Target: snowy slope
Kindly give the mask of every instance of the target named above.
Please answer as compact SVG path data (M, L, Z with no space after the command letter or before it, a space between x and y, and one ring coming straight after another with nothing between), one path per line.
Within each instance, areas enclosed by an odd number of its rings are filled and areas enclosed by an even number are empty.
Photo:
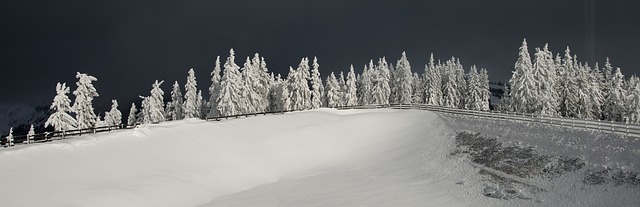
M599 189L589 189L566 193L565 188L557 190L551 182L539 181L547 192L530 195L538 200L502 200L486 197L481 193L486 183L466 158L451 155L456 130L451 118L426 111L381 109L371 110L346 110L322 109L317 110L211 122L196 120L176 121L129 130L79 137L65 141L0 149L0 206L7 206L550 206L579 206L571 199L565 199L568 193L572 199L582 195L591 195ZM622 204L637 203L637 190L611 187L619 196L629 198Z

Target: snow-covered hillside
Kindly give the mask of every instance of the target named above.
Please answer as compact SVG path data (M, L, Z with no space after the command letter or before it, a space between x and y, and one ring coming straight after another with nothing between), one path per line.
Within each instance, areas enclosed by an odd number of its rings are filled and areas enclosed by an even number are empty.
M493 185L481 172L482 167L474 164L466 157L453 154L457 127L492 135L480 127L467 127L475 124L488 124L483 120L467 120L456 126L459 118L418 110L394 110L390 109L350 110L321 109L316 110L210 122L192 119L145 126L135 129L79 137L58 142L19 146L0 150L0 205L5 206L563 206L606 205L621 206L639 204L638 186L587 185L580 182L576 172L563 175L561 182L537 178L513 180L536 184L536 189L513 189L525 199L504 200L483 196L488 187ZM520 144L527 141L527 136L520 138ZM551 144L539 144L543 149ZM630 151L637 153L637 149L630 147ZM545 152L559 149L549 148Z

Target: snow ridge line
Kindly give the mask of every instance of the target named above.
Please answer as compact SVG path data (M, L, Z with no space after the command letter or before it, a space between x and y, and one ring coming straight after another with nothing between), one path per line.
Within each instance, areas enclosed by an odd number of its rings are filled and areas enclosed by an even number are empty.
M339 107L339 109L370 109L381 108L404 109L410 109L427 110L436 112L440 112L452 114L465 115L477 117L526 122L548 124L548 125L572 128L577 129L591 130L621 134L630 137L640 138L640 125L620 122L580 119L534 114L494 111L479 111L446 107L424 104L392 104L388 105L371 105L357 106Z

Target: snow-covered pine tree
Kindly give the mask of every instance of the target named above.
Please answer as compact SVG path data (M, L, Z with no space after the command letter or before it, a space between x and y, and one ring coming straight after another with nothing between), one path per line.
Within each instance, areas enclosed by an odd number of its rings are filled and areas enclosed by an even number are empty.
M429 60L429 64L425 66L424 78L425 82L425 102L426 104L439 106L442 105L442 96L443 98L442 89L442 80L441 69L437 68L434 62L433 52L431 54Z
M562 81L559 82L559 90L560 103L559 107L561 115L567 117L576 117L578 113L578 95L579 91L577 82L578 68L576 63L571 56L569 47L566 48L564 58L562 61L562 67L560 67L561 72Z
M490 109L490 93L489 78L487 70L483 68L481 68L479 73L479 77L480 91L481 92L480 97L481 101L480 106L480 110L485 111L489 111Z
M241 113L246 114L257 112L262 106L261 101L262 97L259 95L257 90L259 86L258 83L260 83L258 75L256 71L258 70L254 64L251 61L249 57L247 57L243 67L241 69L242 78L242 82L241 99L239 100Z
M411 104L412 87L413 83L412 82L412 76L411 67L404 51L401 57L397 62L395 70L395 76L394 78L396 82L395 88L395 92L391 92L397 95L395 101L399 104Z
M136 115L136 121L137 123L146 124L150 123L150 117L149 119L150 111L150 106L149 102L150 98L146 96L138 96L142 99L141 103L141 107L140 111Z
M185 100L183 108L184 108L184 117L187 118L194 118L199 117L199 113L200 109L198 106L200 105L197 101L197 84L194 70L191 68L188 72L187 81L185 85Z
M76 84L78 88L72 93L76 96L72 109L76 116L76 120L78 124L78 128L85 129L94 127L97 119L92 106L92 101L94 97L98 97L98 93L92 84L93 81L97 81L96 78L87 74L77 72L76 77L78 80Z
M412 82L413 83L412 87L413 91L412 96L412 100L411 102L415 104L419 104L424 103L424 85L420 75L417 74L419 73L413 73Z
M333 108L340 107L342 102L342 90L338 81L335 76L333 72L327 77L326 82L326 88L325 86L326 92L327 106Z
M583 64L578 64L575 71L576 73L576 95L575 93L577 103L575 112L574 117L584 119L590 119L595 117L592 111L594 105L592 99L596 97L590 97L593 86L595 83L590 82L588 66L582 65ZM577 63L577 59L575 59Z
M255 112L264 112L268 110L269 104L269 100L268 98L271 85L271 79L269 75L267 67L263 57L260 57L258 53L256 53L251 61L253 79L255 80L252 84L252 89L256 95L253 103Z
M604 77L600 70L599 71L597 62L593 69L589 69L587 66L588 72L588 80L589 86L587 92L589 97L591 97L592 106L591 111L592 117L589 118L598 119L602 119L602 111L604 99L603 89Z
M67 87L65 83L57 83L56 88L57 95L54 97L52 105L51 104L50 109L54 110L54 113L50 115L45 123L45 127L52 126L54 127L55 131L62 131L71 130L76 128L77 124L76 120L69 114L72 110L70 104L70 100L67 95L70 91L69 87Z
M172 101L166 105L169 109L169 111L167 111L167 117L165 118L172 120L180 120L184 118L184 113L183 95L180 89L180 84L176 81L175 80L171 93L171 97Z
M303 109L302 103L303 104L301 91L300 90L300 82L302 82L298 79L302 76L297 74L301 71L295 70L291 67L290 66L286 81L289 100L290 100L290 104L287 108L291 110L299 110Z
M341 71L338 78L340 91L340 96L341 98L339 104L338 102L338 106L347 106L346 103L346 99L347 93L346 95L347 87L346 81L343 71Z
M31 123L30 129L27 135L27 144L28 144L32 143L34 139L35 133L34 125L32 124Z
M462 95L458 89L458 82L456 82L455 65L454 58L447 61L443 67L443 71L442 90L443 98L442 103L444 107L457 108L462 99Z
M109 112L105 113L105 117L104 124L107 126L118 126L122 124L122 113L117 109L118 105L118 103L116 100L112 100L112 104L111 108Z
M274 79L274 80L271 87L269 99L270 109L270 111L287 111L290 105L288 88L286 82L282 79L280 74L278 74Z
M463 97L465 93L466 89L466 82L465 77L464 70L459 58L457 58L456 57L454 66L455 78L457 85L458 94L462 95L460 96L458 104L458 108L463 108L464 106L464 99Z
M240 67L235 63L235 54L232 48L230 51L230 55L224 65L224 69L223 74L221 81L221 86L220 95L217 100L217 108L221 115L222 116L227 116L236 115L240 113L239 109L240 107L238 103L240 99L241 89L241 77L239 71L238 71Z
M204 100L202 96L202 91L200 90L199 89L196 98L196 117L194 118L203 118L203 112L205 108L206 102L204 102Z
M558 92L556 91L557 87L557 76L556 67L553 60L553 55L548 49L548 44L545 45L542 51L537 47L534 56L533 70L534 80L537 80L538 85L537 87L539 98L535 100L538 103L534 104L537 106L535 113L546 115L551 115L553 116L558 115Z
M311 79L311 85L312 89L311 96L312 100L311 101L311 108L315 109L323 106L322 101L324 92L324 88L320 76L319 69L319 65L317 61L317 57L314 57L312 66Z
M7 147L14 146L13 129L13 127L11 127L7 136L6 137L6 145Z
M605 95L604 108L603 112L604 116L607 120L616 121L623 121L625 101L624 94L625 96L626 92L623 87L624 85L624 78L620 70L620 68L616 68L615 72L611 78L611 81L609 86L609 93Z
M214 68L212 72L211 73L211 79L212 83L209 89L210 98L209 99L209 112L208 116L213 117L215 117L220 116L220 112L217 109L217 98L219 97L220 91L221 73L220 60L220 56L217 56L216 59Z
M311 108L311 92L309 88L308 81L310 79L310 75L308 62L308 58L303 58L300 63L298 67L295 71L291 67L290 70L290 74L288 75L289 89L291 101L291 110L302 110Z
M465 109L474 110L483 110L484 108L483 104L485 103L483 95L483 89L481 85L481 78L477 71L475 64L470 69L467 76L467 84L466 94L464 97Z
M390 82L390 73L388 64L384 57L379 59L377 69L378 75L374 87L380 91L375 93L375 94L373 103L378 104L389 104L390 95L391 93Z
M361 77L358 82L360 86L357 90L358 98L360 104L364 105L373 104L373 100L374 98L372 92L374 85L375 79L377 75L377 72L374 63L373 65L373 60L370 60L369 64L364 66L364 68Z
M629 78L628 84L626 101L625 102L627 107L626 112L627 122L636 124L640 122L640 81L637 76L634 75Z
M135 103L132 103L128 117L127 124L129 126L135 126L137 124L136 119L137 109L135 105Z
M514 68L512 76L509 81L511 88L510 99L511 97L510 107L512 111L526 113L535 113L538 109L538 102L536 101L539 97L537 87L538 86L537 82L534 78L531 60L528 50L526 38L519 49L519 56Z
M355 106L359 103L357 103L357 99L356 76L354 70L353 65L351 65L347 77L345 91L345 96L344 98L346 107L347 106Z
M147 98L148 100L148 122L145 118L146 123L158 123L163 122L166 120L164 116L164 100L163 102L164 93L160 86L164 81L162 81L158 82L157 79L153 85L152 84L151 96ZM143 107L144 109L144 105L143 103Z

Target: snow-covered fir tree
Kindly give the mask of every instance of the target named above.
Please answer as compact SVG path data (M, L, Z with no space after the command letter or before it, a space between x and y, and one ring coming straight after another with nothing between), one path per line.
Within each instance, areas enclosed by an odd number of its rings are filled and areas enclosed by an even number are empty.
M150 111L149 97L145 96L138 96L142 99L141 104L141 108L137 115L136 114L137 123L141 123L146 124L150 123L150 117L149 119Z
M327 106L332 108L339 107L341 106L342 98L342 93L340 85L333 72L327 77L326 82L325 90L326 88L326 94Z
M202 96L202 91L200 90L199 89L196 98L196 111L196 118L203 118L203 112L205 111L205 107L207 103L204 100Z
M290 67L289 73L287 78L288 88L290 96L291 105L289 108L292 110L302 110L311 108L311 92L309 88L308 81L310 77L309 67L308 62L308 58L303 58L300 63L296 70Z
M135 103L132 103L128 117L127 121L127 125L129 126L133 126L137 124L136 119L137 109Z
M32 124L31 123L30 129L27 135L27 144L32 143L34 139L35 133L34 125Z
M77 88L73 93L76 97L72 109L76 116L76 120L78 124L78 128L83 129L90 128L94 127L97 119L92 104L94 97L98 97L98 94L92 83L93 81L97 81L96 78L87 74L77 72L76 77L78 80L76 84Z
M481 68L479 73L479 77L480 91L481 89L480 95L482 103L480 105L480 110L485 111L489 111L490 109L490 93L489 78L487 70L483 68Z
M264 87L261 81L261 76L262 71L259 69L260 65L259 57L253 58L257 61L251 61L248 56L243 68L241 68L242 80L243 80L242 84L241 97L240 103L241 109L240 108L241 113L247 114L252 113L264 111L266 100L263 96L261 91Z
M537 111L538 105L537 97L538 98L537 82L534 78L533 72L533 68L528 50L526 39L525 38L519 50L519 56L517 61L511 78L509 82L511 86L510 96L511 100L510 105L511 110L516 112L531 113Z
M70 91L69 87L67 87L65 83L57 83L56 88L57 95L54 97L52 105L49 107L55 112L51 114L45 123L45 127L53 126L56 131L62 131L71 130L76 128L77 124L76 120L69 114L72 110L70 104L70 100L67 95Z
M321 78L319 70L319 65L316 57L314 57L312 66L311 79L311 85L312 89L311 94L311 108L315 109L323 106L324 88Z
M11 127L8 134L5 138L6 138L6 145L7 147L11 146L15 146L14 145L13 141L14 143L13 131L13 127Z
M627 122L636 124L640 122L640 81L637 76L633 75L635 76L630 77L628 82L629 82L627 91L627 95L625 103L627 107L626 112Z
M442 87L442 78L440 66L436 67L434 60L433 53L431 53L429 60L429 64L425 66L424 78L425 84L425 102L426 104L439 106L442 105L443 100Z
M166 120L164 115L164 104L163 97L164 93L160 87L160 85L165 81L158 82L157 79L152 86L151 95L148 97L139 96L143 99L142 103L142 107L141 111L142 117L141 123L158 123L162 122Z
M610 92L605 96L604 105L604 109L603 113L604 117L608 120L615 121L623 121L624 110L625 102L625 96L626 92L623 87L624 83L624 78L620 70L621 69L617 67L613 75L612 75L610 84L608 87Z
M421 78L421 76L416 73L413 73L412 82L413 83L412 88L412 103L419 104L424 103L424 86L423 81Z
M112 100L112 105L110 111L106 113L105 114L104 122L105 126L118 126L122 124L122 113L117 109L118 105L118 103L116 100Z
M268 98L271 86L273 81L269 74L269 72L264 57L260 57L258 53L256 53L253 58L251 62L254 79L257 81L252 82L252 88L254 92L257 96L255 99L254 108L255 112L263 112L268 111L269 107L269 100Z
M569 47L566 48L564 57L562 61L562 67L559 67L561 76L563 81L559 82L559 90L560 103L559 107L561 115L567 117L576 117L578 114L579 90L577 81L578 70L577 65L574 61L574 58L571 56Z
M456 81L456 77L454 57L450 60L446 61L445 65L441 68L443 69L442 74L443 74L442 81L442 91L443 97L442 102L442 106L452 108L457 108L462 99L463 94L460 94L460 91L458 90L459 86L458 87L459 82Z
M377 75L377 72L373 63L373 60L370 60L369 64L364 66L362 74L358 78L357 76L358 82L357 92L358 100L358 104L365 105L372 104L373 96L372 92L373 88L374 80Z
M591 119L595 117L593 113L594 103L593 99L597 97L591 97L592 93L591 92L594 88L596 82L591 82L591 79L589 77L589 71L588 66L579 64L575 67L576 89L576 95L575 93L577 103L576 106L574 117L584 119ZM577 63L577 59L575 59Z
M345 90L344 95L344 102L345 106L355 106L358 104L357 101L356 77L354 70L353 65L351 65L347 77Z
M465 109L474 110L484 110L488 107L484 105L487 104L486 100L482 100L487 97L483 94L488 93L485 90L483 77L478 73L475 65L471 67L467 76L466 95L464 96L465 100Z
M537 92L539 98L533 100L536 101L536 109L534 113L553 116L558 115L558 92L556 91L557 87L557 76L556 67L553 60L553 55L548 49L548 44L545 44L543 51L536 47L536 53L534 54L533 73L533 79L536 80L538 93Z
M369 69L370 72L369 77L371 81L371 86L369 94L370 98L369 103L372 104L388 104L390 91L389 80L389 73L387 64L383 57L377 61L378 62L377 66L372 66L373 70Z
M280 74L278 74L274 79L272 86L270 98L271 111L288 111L291 104L290 103L288 87L286 81L282 79Z
M220 92L221 82L221 75L220 56L217 56L215 61L215 65L213 70L211 73L211 80L212 84L209 88L209 92L210 96L209 101L209 112L208 116L213 117L215 117L220 116L220 112L217 109L217 100L219 96Z
M407 104L411 103L412 87L413 83L412 82L412 76L411 67L404 51L401 57L398 61L395 69L395 73L394 80L396 83L392 89L392 94L395 94L395 98L394 102L401 104Z
M457 105L458 108L464 108L464 99L463 97L466 92L466 82L465 77L464 70L459 58L455 58L454 57L455 61L451 60L454 62L453 68L454 67L454 75L457 86L458 94L460 94L460 96Z
M167 103L166 118L170 120L180 120L184 118L184 115L183 110L184 112L183 96L182 92L181 92L179 83L175 80L171 93L171 102Z
M347 89L346 79L344 75L343 71L341 71L338 77L338 81L340 90L340 98L341 98L338 104L340 106L346 106L346 93Z
M197 84L194 70L191 68L188 72L187 80L185 86L185 101L183 106L184 110L184 117L187 118L195 118L199 117L200 108L200 104L197 100Z
M227 59L224 65L224 69L223 74L221 81L221 88L219 96L217 99L217 108L221 116L229 116L236 115L240 113L239 109L240 109L238 102L241 98L240 96L241 92L241 76L239 72L239 66L235 62L235 53L232 48L230 51L230 55Z

